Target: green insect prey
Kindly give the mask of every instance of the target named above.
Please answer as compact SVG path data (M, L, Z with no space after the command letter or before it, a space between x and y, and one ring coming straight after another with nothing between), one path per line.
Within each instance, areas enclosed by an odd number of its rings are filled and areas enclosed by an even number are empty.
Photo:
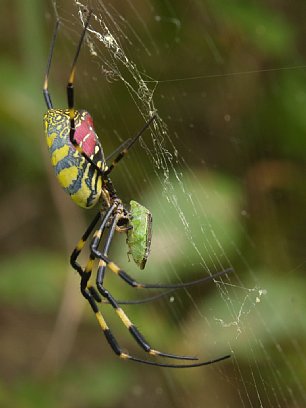
M150 252L151 241L152 235L152 216L149 210L140 204L133 200L130 200L130 217L129 226L131 227L127 232L127 242L129 249L128 254L131 254L135 263L141 268L139 269L144 269L148 257Z

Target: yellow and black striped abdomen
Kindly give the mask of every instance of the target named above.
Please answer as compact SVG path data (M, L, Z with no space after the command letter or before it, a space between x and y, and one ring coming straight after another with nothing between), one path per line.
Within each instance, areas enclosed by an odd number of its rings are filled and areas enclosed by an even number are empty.
M97 171L75 148L69 140L70 127L69 110L53 109L49 109L44 117L44 121L45 133L52 164L59 182L63 188L71 197L73 201L81 207L86 208L90 208L96 204L101 194L102 184L102 180L101 176ZM75 111L75 131L74 138L85 153L89 157L102 169L105 167L105 162L102 148L97 136L93 128L93 122L91 117L87 111Z

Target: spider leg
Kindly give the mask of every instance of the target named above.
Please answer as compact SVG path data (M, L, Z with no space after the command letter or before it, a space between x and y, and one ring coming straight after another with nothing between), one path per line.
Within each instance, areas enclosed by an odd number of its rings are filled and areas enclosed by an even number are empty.
M197 360L197 358L192 356L174 355L175 354L166 353L153 349L145 339L138 329L136 327L130 320L122 308L120 308L118 304L111 294L100 284L99 291L105 299L106 298L111 305L114 309L118 316L127 328L131 334L138 344L144 351L153 356L158 356L176 359L191 360Z
M190 356L176 355L162 352L158 350L152 349L152 348L140 332L132 322L114 298L103 286L102 282L104 274L104 269L107 264L110 268L109 262L106 262L108 249L114 234L115 228L118 218L114 217L107 241L104 248L103 254L100 252L100 267L102 272L97 274L97 278L96 282L99 292L109 303L114 309L118 316L136 341L144 351L151 355L164 357L176 359L193 360L198 358ZM97 254L97 249L99 245L101 237L101 232L99 228L94 235L94 238L91 245L92 254L91 255L92 257ZM139 361L139 359L135 359L130 356L129 358L136 361ZM225 273L224 271L221 273Z
M59 28L60 21L58 17L58 15L56 15L56 22L52 37L49 54L47 65L44 82L43 89L43 93L44 97L48 110L53 108L52 99L51 101L51 96L48 89L48 83L51 64L56 40Z
M131 300L117 300L118 305L135 305L147 303L160 299L168 295L183 287L179 286L155 295L147 297L141 299ZM208 281L216 279L221 276L234 272L234 269L230 268L227 269L222 271L196 281L188 282L187 281L187 287L190 286L203 283L204 281ZM102 299L102 303L109 304L109 302ZM185 288L186 284L183 284L184 286Z
M100 211L95 217L85 232L75 248L72 253L70 258L70 262L73 268L78 271L81 277L81 290L83 295L88 299L87 288L89 291L91 296L93 296L96 301L100 302L101 298L97 292L93 287L88 287L88 282L90 278L92 270L95 257L91 254L89 259L84 270L81 266L77 261L77 259L81 252L88 238L92 232L97 223L101 216ZM112 215L115 208L116 208L117 204L111 206L105 214L101 222L99 229L102 235L108 221Z
M140 304L147 303L153 301L170 294L176 290L175 288L159 294L142 299L136 300L131 300L117 301L117 305L123 304L127 305ZM96 285L99 291L102 295L100 289L103 285L104 276L107 264L100 258L99 262L96 280ZM114 217L114 219L111 226L102 252L104 256L107 256L109 249L111 243L114 235L116 225L118 221L118 217ZM92 285L89 289L91 293L97 301L100 301L105 304L111 304L107 299L99 299L99 296L96 292L96 290ZM90 228L83 236L80 242L83 244L84 240L86 240L94 228ZM103 232L105 225L104 226L99 234L102 237ZM100 240L95 243L95 247L98 247ZM96 225L95 219L92 224Z
M132 356L123 352L114 336L110 330L101 312L98 307L96 302L100 300L97 293L93 293L92 288L88 284L92 271L94 261L96 257L92 250L88 263L84 270L76 261L88 238L101 216L99 212L95 217L90 225L85 232L71 256L71 262L74 268L78 271L81 276L81 293L87 299L106 338L111 348L120 358L133 361L140 363L149 365L173 368L187 368L196 367L209 364L223 360L230 357L230 355L223 356L213 360L191 364L168 364L151 361ZM120 307L113 297L102 285L104 273L96 278L99 284L98 288L103 297L108 301L115 310L118 316L128 329L133 337L140 346L150 355L176 359L191 360L197 359L195 357L187 356L181 356L168 353L164 353L157 350L152 349L143 336ZM99 227L94 234L91 247L98 247L107 223L114 212L118 203L114 203L105 214ZM118 217L115 215L110 228L109 233L104 246L104 252L107 253L113 237ZM102 258L104 268L108 263ZM105 254L104 259L109 260Z
M97 287L99 292L109 303L114 309L121 320L128 329L138 344L147 352L152 355L161 356L170 358L183 359L193 360L198 358L186 356L181 356L165 353L152 349L151 347L125 313L119 306L117 302L109 292L104 288L103 283L104 274L106 263L101 259L97 275L96 282ZM104 246L103 253L106 257L110 245L114 235L115 230L118 220L119 216L118 215L114 217L111 225L106 242ZM94 235L93 241L97 247L99 244L98 240L101 235L100 228Z
M107 256L111 242L112 242L114 235L119 216L117 213L114 217L114 218L110 227L108 235L106 241L104 245L103 252L104 255ZM97 287L100 293L100 285L102 288L106 267L106 263L102 260L100 258L99 262L96 280ZM98 232L98 233L94 238L94 240L98 240L99 241L94 244L98 246L101 239L101 238L102 233ZM100 238L97 238L98 235Z
M116 214L113 219L112 223L109 229L108 235L103 249L103 253L106 257L114 235L119 216L120 215ZM97 289L101 294L100 287L103 283L106 267L106 265L104 261L100 259L99 262L96 280ZM97 242L96 245L98 246L101 240L105 227L105 223L102 222L99 228L94 235L93 240ZM88 289L97 301L101 302L102 300L99 294L94 286L90 286ZM115 210L115 206L112 206L113 210Z
M89 303L104 334L110 346L117 356L118 355L121 359L130 360L136 362L148 365L163 367L174 368L187 368L198 367L215 363L226 359L232 356L230 355L226 355L215 359L197 363L189 364L174 364L160 363L152 361L142 359L123 352L116 339L109 328L106 322L93 297L89 292L85 292L86 296L85 296Z
M124 359L129 359L129 360L144 364L162 367L173 368L190 368L203 366L213 364L222 361L231 357L231 355L230 354L222 356L212 360L204 361L198 363L188 364L181 364L183 365L177 364L158 363L151 361L145 360L122 353L120 357Z
M70 263L73 268L82 276L83 272L83 268L81 266L77 261L77 259L82 251L87 240L97 223L101 216L100 212L98 212L85 232L82 236L82 237L77 244L72 253L70 257Z
M162 352L152 348L126 314L114 298L102 284L104 272L97 275L97 287L100 293L110 304L114 309L118 316L141 348L150 355L175 359L186 360L197 360L197 358L192 356L178 355ZM134 357L122 352L122 351L114 337L110 331L97 305L91 290L87 287L87 283L91 275L92 265L95 256L91 253L90 259L85 269L81 282L81 291L83 295L89 302L103 331L106 338L113 350L119 357L142 363L147 364L147 360L144 360ZM107 254L110 245L113 238L118 219L120 215L116 214L111 224L106 242L103 249L103 253ZM91 247L95 245L97 248L101 240L102 233L104 229L103 225L104 219L101 225L94 234ZM176 367L177 365L168 364L162 364L148 361L148 364L155 365L159 365L167 367ZM103 264L101 270L105 270L105 263L102 259ZM196 366L198 365L188 365L188 367ZM180 367L184 367L182 364L177 366ZM210 362L205 362L205 364L210 364Z
M110 160L111 160L111 158L118 154L121 150L123 150L128 146L132 139L130 138L129 138L126 140L117 147L113 152L108 155L105 159L106 162Z
M99 267L97 274L96 281L97 288L99 292L110 304L114 309L118 316L129 331L135 340L140 346L145 351L151 355L186 360L195 360L198 358L191 356L184 356L165 353L159 351L152 348L126 314L111 294L107 291L103 285L103 281L106 264L103 260L100 260ZM93 262L95 258L91 252L89 263L87 264L81 280L81 290L83 295L89 300L87 290L88 288L90 293L96 300L96 296L93 292L93 287L89 288L86 286L91 275ZM120 217L118 212L113 218L103 250L103 255L107 256L108 251L113 238L116 226ZM99 246L104 228L104 219L100 226L96 231L93 236L91 247L97 247Z
M168 295L171 293L172 293L177 290L176 287L175 289L171 289L164 292L160 293L156 295L145 297L141 299L131 300L117 300L117 304L120 305L135 305L148 303L159 299ZM110 304L107 300L103 299L101 302L104 304Z
M125 146L125 142L123 145L123 148L104 173L105 176L109 175L122 158L125 157L128 152L132 146L136 143L139 138L146 130L151 124L157 116L153 115L133 138L128 139L129 143ZM113 154L109 155L112 156Z
M233 272L233 268L228 268L209 276L195 280L187 282L175 284L142 283L137 281L123 270L106 256L97 249L97 244L94 240L91 245L91 251L94 256L100 259L105 262L110 270L117 275L132 287L144 289L175 289L188 287L203 283L203 282L212 280L216 278L227 274Z
M102 177L107 177L120 160L127 154L129 150L150 125L152 121L157 117L154 115L150 118L139 132L132 138L128 139L128 142L123 143L121 152L117 156L108 168L104 171L86 154L74 138L75 130L76 132L75 123L74 92L74 84L76 69L76 65L91 16L92 12L90 11L84 26L73 61L69 76L67 87L67 95L70 124L69 139L75 148L95 169ZM44 87L44 94L46 103L49 109L52 107L51 99L48 90L48 77L55 40L57 35L59 20L58 18L51 45L51 48ZM116 153L112 153L111 156Z
M103 178L104 173L98 165L84 152L82 148L77 142L74 138L75 130L76 132L75 123L75 118L74 95L74 84L76 68L76 64L80 53L81 48L91 16L92 12L90 10L82 32L74 58L70 72L67 87L67 96L69 113L70 123L70 128L69 137L70 141L75 148L95 169Z
M67 90L68 106L71 123L71 132L75 132L74 123L75 110L74 107L74 81L75 77L76 65L80 52L82 44L83 43L86 32L89 22L91 16L91 12L90 12L84 25L84 26L78 45L74 58L70 72L69 78L67 86Z
M212 275L206 276L206 277L191 281L182 283L174 284L142 283L138 282L124 271L122 270L115 264L109 260L108 267L116 274L132 287L147 289L173 289L184 288L197 285L205 282L213 280L219 277L233 272L233 268L228 268Z
M82 290L87 289L88 281L90 277L94 258L90 257L89 261L86 266L84 270L81 265L76 261L82 251L87 240L90 235L95 227L101 216L100 212L98 212L78 243L71 254L70 261L71 266L78 272L81 277L81 286ZM102 231L105 229L106 224L111 216L116 205L113 205L106 213L103 218L101 223ZM94 288L88 288L92 295L96 301L100 302L101 300L100 296Z

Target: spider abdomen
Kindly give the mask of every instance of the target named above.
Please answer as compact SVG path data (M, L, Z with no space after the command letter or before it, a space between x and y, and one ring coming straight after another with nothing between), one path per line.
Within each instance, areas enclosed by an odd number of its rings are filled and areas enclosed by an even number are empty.
M84 208L89 208L94 206L97 202L101 194L102 184L102 177L98 172L72 144L69 137L70 131L70 125L69 110L57 109L49 109L44 117L45 134L52 164L59 183L77 205ZM89 113L85 111L75 111L75 129L74 138L83 151L97 166L103 170L105 163L103 151L98 138L93 128L93 122Z

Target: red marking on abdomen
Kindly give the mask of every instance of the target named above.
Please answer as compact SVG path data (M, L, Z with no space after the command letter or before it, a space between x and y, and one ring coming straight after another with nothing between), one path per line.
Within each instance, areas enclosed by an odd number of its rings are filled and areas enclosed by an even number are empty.
M94 154L98 139L93 127L93 120L89 113L86 112L81 115L81 124L77 127L75 132L74 137L77 142L82 148L86 155L90 157Z

